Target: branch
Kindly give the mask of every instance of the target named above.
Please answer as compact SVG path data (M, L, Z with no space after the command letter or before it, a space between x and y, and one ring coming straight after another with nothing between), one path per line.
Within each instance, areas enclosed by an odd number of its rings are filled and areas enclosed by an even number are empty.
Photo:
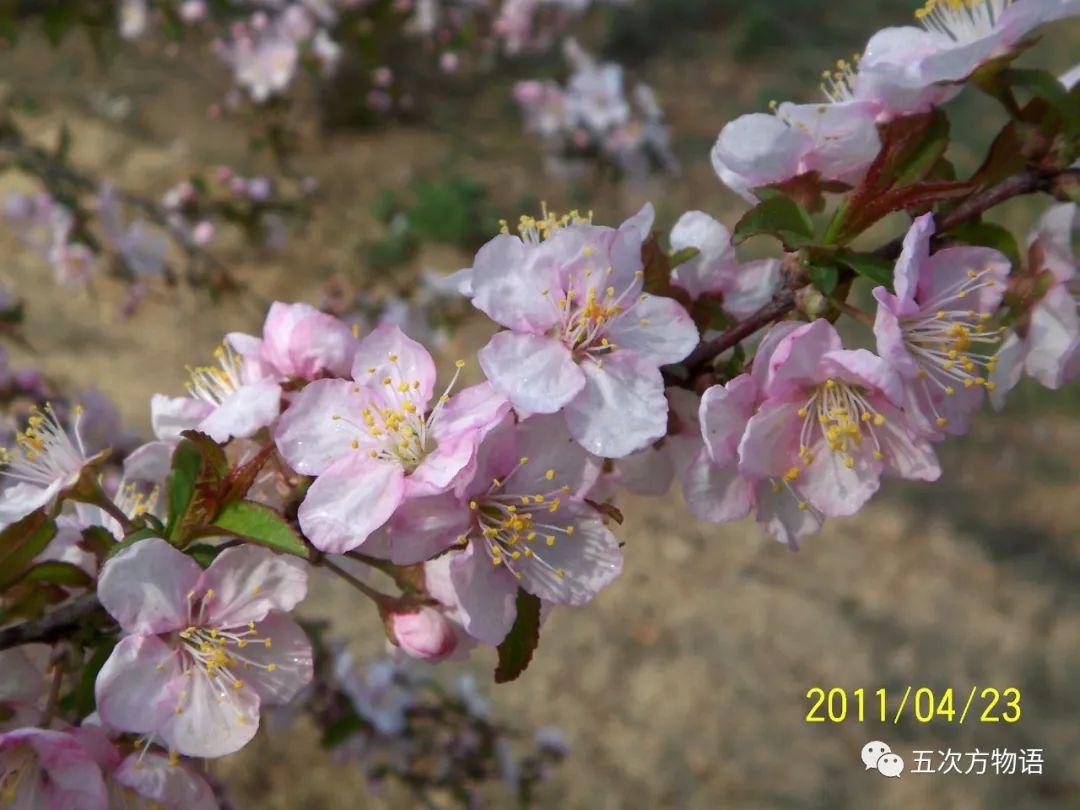
M91 593L76 598L41 618L0 629L0 650L32 643L53 643L65 637L85 619L101 610L101 604L96 593Z
M42 178L48 186L65 184L77 190L88 193L96 193L100 187L100 182L55 159L43 148L29 144L15 127L9 122L0 130L4 134L0 138L0 150L8 152L30 172ZM231 285L235 284L226 266L195 242L187 231L173 222L166 211L152 199L116 188L115 193L118 199L139 211L158 226L167 231L174 241L192 261L201 261L223 282Z
M1013 197L1049 190L1062 175L1080 176L1080 170L1070 169L1048 173L1032 169L1027 169L967 198L937 221L937 232L943 233L977 217L986 211ZM687 369L690 382L719 355L772 322L780 319L795 307L797 288L790 283L774 294L773 299L752 315L710 342L700 344L681 364ZM902 236L875 252L878 256L893 259L899 255L903 241Z

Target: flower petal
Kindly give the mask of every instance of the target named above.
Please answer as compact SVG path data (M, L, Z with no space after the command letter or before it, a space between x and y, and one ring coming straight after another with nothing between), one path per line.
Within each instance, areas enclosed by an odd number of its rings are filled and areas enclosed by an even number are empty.
M275 431L275 443L283 458L298 472L305 475L319 475L337 461L353 454L353 440L367 447L371 440L359 423L360 414L368 404L369 398L352 383L340 380L319 380L305 386L296 396L281 418Z
M124 638L118 643L98 674L95 684L96 708L105 723L116 729L137 734L159 733L173 713L174 705L167 700L169 684L183 678L175 650L155 636L132 635Z
M188 594L196 589L202 571L194 560L160 538L150 538L135 543L104 563L98 584L98 594L102 604L127 633L159 634L184 628L189 612Z
M472 299L475 306L499 324L512 329L536 332L544 332L558 321L559 315L550 296L558 287L558 264L547 252L525 245L518 237L504 234L497 236L482 247L475 257L471 278Z
M725 467L713 463L703 451L695 461L691 462L684 471L681 481L684 498L690 510L698 519L712 523L724 523L739 520L747 516L755 506L754 487L752 481L739 473L733 462Z
M472 524L473 516L467 505L454 495L448 493L408 501L396 512L389 525L392 562L398 565L412 565L432 558L454 545L461 536L467 534Z
M249 642L243 649L232 653L247 664L237 674L244 682L244 689L255 689L262 703L272 705L283 705L291 701L302 688L312 681L313 673L313 655L311 643L302 628L284 612L272 611L261 621L256 622L253 638L258 640Z
M189 429L193 429L213 411L213 407L210 403L191 398L174 398L155 393L151 398L151 425L155 437L162 441L178 441L182 432Z
M553 413L563 407L580 393L585 384L585 377L581 370L573 361L570 351L559 342L545 337L509 332L500 332L492 337L488 344L479 352L480 365L496 389L507 396L516 408L531 413Z
M436 380L435 364L429 352L419 343L411 339L395 325L387 324L377 328L361 340L355 354L352 370L353 379L360 383L371 381L377 385L387 378L391 380L390 385L396 389L403 384L408 386L414 397L425 403L432 397Z
M305 598L307 592L308 574L305 564L295 557L275 553L267 549L251 545L241 545L227 549L217 556L202 576L199 591L205 594L209 589L214 591L214 598L204 598L206 625L220 628L233 628L260 621L272 610L290 611Z
M738 266L738 260L727 229L713 217L701 211L690 211L683 214L672 228L669 237L673 253L688 248L694 248L699 251L697 255L681 264L672 271L673 283L686 290L693 301L708 293L727 292L731 285L731 280Z
M170 693L178 710L171 714L160 732L161 737L170 748L185 756L212 758L234 753L246 745L258 731L260 702L258 694L251 688L235 688L223 678L210 679L201 669L195 668L192 676L178 679Z
M199 424L198 429L205 433L218 442L224 442L232 438L249 438L261 429L270 425L278 416L280 412L282 391L280 385L266 380L240 386L235 392L230 395L209 415Z
M502 567L493 565L489 556L472 543L460 553L454 553L450 562L450 581L462 625L467 633L482 642L493 645L501 643L512 627L516 616L516 599L518 584Z
M163 810L218 810L219 805L210 786L196 773L184 764L170 762L167 756L151 752L140 751L127 756L111 775L112 779Z
M628 350L660 366L680 362L697 346L699 338L698 331L687 311L675 299L644 294L627 312L613 321L604 333L619 349Z
M310 487L298 513L300 525L305 534L317 548L328 553L343 553L361 546L370 535L387 521L401 502L404 491L404 472L400 465L376 460L363 453L354 453L326 469Z
M798 416L799 403L772 400L765 402L749 421L739 445L739 470L746 475L757 478L782 477L791 467L799 449L799 438L804 419Z
M510 564L522 574L521 586L542 599L559 604L578 606L588 603L605 587L613 582L621 573L623 561L617 538L609 531L595 510L585 504L563 505L550 519L553 524L575 527L573 534L559 533L551 546L539 538L531 547L534 555L530 558L524 556Z
M739 444L746 429L747 423L754 413L757 402L757 387L751 375L742 374L723 386L712 386L702 395L699 411L699 420L708 454L714 464L722 467L737 461Z
M585 388L566 406L565 413L570 433L589 452L602 457L621 458L641 449L666 434L668 406L660 371L654 364L632 352L617 350L604 358L602 365L596 362L586 362L581 367L586 379Z

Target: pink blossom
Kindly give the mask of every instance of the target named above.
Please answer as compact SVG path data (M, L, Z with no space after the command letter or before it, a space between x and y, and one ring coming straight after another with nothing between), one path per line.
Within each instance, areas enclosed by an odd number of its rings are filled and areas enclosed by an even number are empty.
M282 392L277 377L261 357L262 341L247 335L232 333L214 353L218 366L189 367L188 397L172 398L162 395L154 395L151 400L151 419L155 434L162 440L176 440L181 432L188 429L197 429L220 443L233 438L249 438L261 429L272 424L280 413Z
M797 104L786 102L776 107L775 114L756 113L743 116L729 123L722 130L711 154L714 170L726 185L749 202L757 203L753 189L782 183L815 171L822 180L852 185L860 181L880 149L880 138L875 124L876 110L873 104L860 101L842 101L837 103Z
M668 390L679 428L668 440L688 507L697 518L710 523L727 523L754 514L759 524L777 540L796 550L802 539L820 530L824 517L806 501L795 482L781 477L755 478L742 474L738 468L738 446L759 402L758 384L752 376L743 374L722 386L712 386L701 398L683 389ZM763 343L759 350L762 357L769 353L769 346Z
M432 661L440 661L452 654L457 646L457 637L449 620L437 609L426 605L414 610L403 609L390 612L386 619L389 636L394 643L410 657Z
M621 573L622 557L617 540L605 526L599 512L582 500L600 472L596 463L569 435L562 420L553 416L535 416L515 426L511 416L487 436L478 454L474 477L454 491L406 503L390 525L392 549L406 548L414 552L414 560L431 558L448 548L461 547L428 563L425 570L428 590L475 639L497 645L511 628L516 612L515 600L518 586L550 603L579 606L588 602Z
M886 28L871 38L861 59L854 94L856 98L872 98L896 114L921 112L947 100L959 90L946 84L964 81L981 65L996 57L1010 53L1027 34L1042 24L1080 14L1080 1L1072 0L930 0L915 14L922 27L909 26Z
M982 388L994 388L987 378L994 367L994 352L1001 338L997 330L987 326L1003 300L1010 268L1009 260L997 250L980 247L950 247L930 255L930 241L936 228L931 213L918 218L909 231L895 269L894 294L880 286L873 291L879 304L874 327L878 351L906 380L906 413L921 420L928 435L965 432L971 416L982 402Z
M834 327L825 319L789 329L768 356L767 363L754 369L755 377L764 378L761 406L750 419L738 448L740 472L749 477L775 479L796 484L809 506L827 517L853 515L877 490L883 473L907 479L936 480L941 471L932 449L912 419L901 410L905 397L903 379L886 361L866 350L845 350Z
M299 50L296 40L275 26L254 35L240 34L221 50L221 57L232 67L236 83L247 90L253 101L262 103L272 96L285 90L291 82L298 64Z
M479 353L480 364L496 389L504 393L520 412L553 413L562 409L571 434L591 453L614 458L625 456L665 435L667 407L659 367L680 361L697 345L698 333L688 313L673 299L643 293L641 246L652 226L653 210L648 206L616 230L567 219L523 220L522 238L504 233L485 245L476 256L471 279L474 305L510 331L498 332Z
M310 381L323 374L334 376L347 376L351 369L358 342L351 329L341 321L307 304L300 303L288 304L276 302L271 306L264 325L259 357L281 380L296 379Z
M739 319L748 317L769 301L780 282L780 260L771 259L741 263L736 254L727 229L708 214L698 211L691 211L683 214L673 227L670 236L672 250L676 252L689 248L696 248L700 253L676 267L671 274L673 283L687 291L693 300L710 295L722 295L724 310Z
M138 542L114 556L103 567L97 591L103 605L119 624L123 637L98 675L96 686L97 707L105 724L134 734L155 734L173 750L189 756L216 757L241 749L258 730L260 705L286 703L312 676L312 648L300 627L286 614L306 596L307 573L301 562L250 545L224 550L204 572L195 561L160 539L153 538Z
M1005 394L1015 386L1024 372L1052 390L1080 378L1080 316L1077 311L1080 298L1080 277L1076 253L1073 247L1073 236L1080 226L1080 208L1073 202L1052 207L1041 217L1029 239L1029 252L1034 270L1039 272L1036 282L1037 299L1003 343L990 379L995 388L991 394L993 405L1000 409L1004 404Z
M62 493L76 485L91 460L82 440L80 430L83 409L76 407L73 411L71 435L60 422L51 405L46 404L44 410L33 412L24 431L16 435L16 446L10 450L0 448L0 476L16 483L0 491L0 528L6 527L42 507L53 508Z
M338 554L361 545L384 524L404 500L447 490L472 462L478 444L510 406L488 383L470 387L451 397L444 393L428 410L434 393L435 365L428 352L394 326L380 326L361 342L352 369L353 380L321 380L310 384L298 394L278 425L275 440L280 453L299 473L317 476L299 510L299 522L306 536L321 550Z
M29 810L39 808L50 810L107 810L106 790L98 765L71 733L37 728L23 728L0 734L0 800L7 807Z
M169 757L155 752L136 752L127 756L105 776L110 810L126 810L144 807L149 810L217 810L219 805L209 785L194 769L184 763L172 761Z

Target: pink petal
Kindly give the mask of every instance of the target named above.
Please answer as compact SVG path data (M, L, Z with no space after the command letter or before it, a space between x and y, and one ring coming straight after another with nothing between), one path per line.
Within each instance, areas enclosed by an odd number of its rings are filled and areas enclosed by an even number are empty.
M100 671L95 682L96 707L103 721L113 728L137 734L159 733L173 713L174 705L168 701L168 687L175 681L184 681L176 651L155 636L125 636L116 646Z
M432 558L454 545L458 539L468 533L472 525L473 517L467 505L451 493L407 501L396 513L390 523L391 560L397 565L412 565Z
M970 309L983 313L994 313L999 307L1005 291L1011 266L1009 260L1000 252L989 248L964 246L943 249L934 254L922 269L919 279L918 291L920 303L923 309L931 311L939 309ZM958 298L956 293L971 282L970 273L979 273L979 281L985 284L973 293Z
M769 377L772 355L784 339L797 329L805 326L805 322L801 321L787 320L775 324L767 331L758 344L752 365L751 374L757 384L759 391L764 389Z
M670 240L672 251L677 252L690 247L698 249L699 254L673 269L673 283L687 291L694 301L706 293L728 292L732 278L738 267L738 260L727 229L710 215L700 211L690 211L683 214L671 229Z
M769 361L769 373L764 389L766 395L770 396L815 385L824 381L825 376L821 366L822 357L828 352L841 350L843 346L840 338L834 327L826 319L820 319L793 330L778 344Z
M885 287L876 287L873 292L878 304L873 330L876 340L876 347L879 355L910 380L918 374L919 366L908 350L905 343L901 325L896 312L895 297L886 291Z
M813 142L813 148L804 155L801 171L818 171L823 179L854 183L861 179L881 148L880 138L875 123L877 109L875 105L859 100L824 104L798 104L784 103L779 106L776 115L794 130L809 135Z
M665 445L651 445L642 450L618 460L615 464L619 486L634 494L653 497L658 497L667 493L671 486L675 471L669 448Z
M754 489L752 481L741 475L733 463L727 466L721 466L711 462L707 454L701 452L695 461L689 464L681 479L683 495L690 510L698 519L713 523L724 523L739 520L747 516L755 506Z
M370 398L365 392L357 392L355 384L340 380L321 380L306 385L296 396L281 418L275 431L275 443L283 458L298 472L305 475L319 475L336 462L355 453L352 446L354 439L366 449L373 441L361 424L361 412L368 406Z
M261 358L284 377L296 377L309 380L324 371L341 378L349 374L358 342L347 325L335 318L309 305L300 303L290 304L276 302L271 305L263 330L264 339L260 351Z
M917 309L915 300L922 269L930 257L930 240L936 229L932 214L927 213L916 219L904 238L902 250L895 267L893 286L899 303L897 311L898 315L913 314Z
M791 468L799 450L799 438L804 419L798 415L799 403L773 400L765 402L749 421L739 446L739 469L743 474L757 478L781 477Z
M434 495L453 487L474 458L477 440L473 432L462 435L444 437L405 480L405 498L413 498Z
M447 436L453 436L471 431L476 431L478 441L510 411L510 404L505 396L496 391L490 383L486 382L463 389L452 396L442 407L431 429L432 436L438 441Z
M482 247L475 257L471 281L473 304L498 323L512 329L542 333L555 324L560 317L551 297L558 286L557 266L551 261L537 262L532 254L537 249L524 245L517 236L499 235Z
M499 332L479 352L480 365L496 389L507 396L515 407L530 413L553 413L563 407L582 391L586 381L583 372L574 362L568 349L556 340L544 337L508 332Z
M573 506L565 505L554 514L550 521L555 525L575 527L572 535L557 533L555 544L549 545L538 538L531 546L535 556L531 559L523 557L513 562L513 567L523 575L522 586L531 593L553 603L578 606L588 603L605 587L612 583L622 571L623 560L618 541L591 507L582 504Z
M755 113L742 116L727 124L721 131L711 154L714 170L729 187L749 201L756 201L750 190L757 187L780 182L796 176L802 156L813 146L809 135L790 127L775 115Z
M36 510L53 503L61 488L59 481L48 487L43 487L29 483L21 482L0 491L0 529L19 521Z
M110 777L118 783L131 790L140 797L166 810L218 810L219 806L211 788L198 774L184 764L172 764L166 756L151 752L135 752L125 758Z
M702 396L699 411L699 420L708 454L714 464L722 467L734 463L737 459L739 445L749 420L753 416L757 403L758 394L756 384L751 376L743 374L730 381L724 386L712 386Z
M737 266L731 288L724 294L723 305L726 312L738 319L748 318L769 302L779 286L781 278L781 263L776 258L749 262Z
M565 413L570 433L586 450L601 457L620 458L630 454L666 435L668 403L664 395L663 380L659 370L654 364L634 353L618 351L604 358L603 363L586 362L581 367L587 379L583 391L566 406Z
M33 783L17 782L11 786L14 793L14 803L5 806L17 810L107 810L107 797L105 787L99 767L81 746L73 735L59 731L34 728L26 728L0 735L0 756L8 749L17 745L28 745L33 749L44 773L38 773ZM5 783L5 802L8 784Z
M464 629L472 636L482 642L493 645L501 643L513 625L516 615L517 581L499 566L494 566L488 554L471 543L463 552L454 553L450 565L450 579L456 603Z
M252 621L261 621L271 610L290 611L305 598L307 591L307 567L299 559L252 545L241 545L227 549L217 556L202 576L199 591L205 593L212 588L214 595L211 599L204 598L206 624L217 628L231 628L240 627Z
M1062 385L1067 362L1075 350L1080 334L1080 316L1078 316L1076 300L1063 285L1058 285L1051 288L1040 302L1033 309L1027 337L1029 349L1025 363L1026 372L1048 388L1056 389Z
M776 487L769 481L762 481L757 488L758 504L756 520L775 539L793 549L798 549L801 539L819 531L823 523L820 513L811 508L800 508L801 500L784 486Z
M169 695L181 712L173 712L160 730L160 736L170 748L185 756L212 758L234 753L246 745L258 731L260 702L258 694L251 688L236 688L224 678L211 679L200 669L195 669L193 676L180 678Z
M813 459L799 480L801 491L809 502L825 516L836 517L854 515L879 489L883 463L873 458L868 450L854 453L848 456L840 452L834 452L823 444L813 449ZM845 457L853 458L854 466L848 468Z
M436 369L430 354L422 345L407 336L395 325L388 324L379 327L361 340L353 361L352 374L354 380L361 383L372 381L377 384L388 377L391 381L390 385L396 389L403 383L408 385L413 397L425 404L432 398L436 377Z
M1006 395L1012 390L1019 381L1023 373L1028 347L1027 342L1021 340L1015 332L1009 332L995 356L995 365L994 370L989 376L989 380L995 385L989 396L994 409L1000 411L1004 407Z
M891 408L885 403L874 401L874 405L885 418L885 423L881 426L873 429L881 445L881 451L884 456L885 472L893 477L911 480L935 481L940 477L941 468L931 445L912 425L903 412Z
M670 298L645 294L627 312L613 321L604 333L619 349L631 351L659 366L677 363L686 357L697 345L699 338L698 331L687 311L676 301Z
M254 689L262 703L270 705L284 705L291 701L304 686L311 682L313 675L313 658L312 645L302 628L284 612L272 611L263 620L256 623L253 639L241 650L236 650L233 654L249 664L236 674L244 681L243 689Z
M515 431L515 453L507 456L508 465L481 480L486 489L492 477L504 478L505 492L522 495L553 491L564 487L568 488L571 497L579 497L590 489L599 474L599 464L571 435L564 419L557 416L539 415L520 422ZM526 464L518 466L521 457L528 459ZM513 474L505 478L512 469ZM553 477L547 478L549 471Z
M194 429L209 415L213 412L213 407L210 403L191 398L173 398L158 394L151 396L151 427L156 438L163 441L179 440L181 433L186 430Z
M867 388L874 392L881 392L893 405L901 406L904 400L904 385L896 370L880 357L865 349L831 351L821 358L821 369L830 378Z
M202 571L195 561L160 538L150 538L135 543L107 561L103 566L98 585L98 594L102 604L127 633L157 634L182 629L188 621L189 605L188 594L196 589Z
M280 412L282 390L275 382L261 381L242 386L229 396L208 416L198 425L198 429L208 435L217 442L224 442L232 438L249 438L261 429L270 425L277 417Z
M404 472L400 465L371 459L366 453L355 453L334 464L314 481L299 509L299 523L306 537L319 549L328 553L343 553L361 546L370 535L387 521L401 502L404 490Z

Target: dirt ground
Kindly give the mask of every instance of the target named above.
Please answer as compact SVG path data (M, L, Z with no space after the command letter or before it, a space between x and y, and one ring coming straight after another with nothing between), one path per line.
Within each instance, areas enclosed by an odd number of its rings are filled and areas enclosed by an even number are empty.
M625 576L586 609L556 611L545 629L537 657L521 681L489 691L503 716L526 727L554 725L564 729L573 753L541 795L540 806L554 808L862 808L938 810L1080 807L1080 645L1080 421L1030 395L1024 407L1000 418L987 414L970 436L943 447L944 482L936 486L894 484L857 518L832 522L797 555L770 541L750 522L716 528L689 520L678 496L625 502ZM560 208L571 197L564 184L543 176L539 156L520 135L497 86L486 89L452 128L334 135L307 146L303 163L322 183L324 204L314 224L277 254L256 255L226 246L222 256L254 293L215 304L188 290L153 294L130 322L116 318L119 285L104 280L89 294L56 288L42 263L0 228L1 279L28 300L28 335L35 361L72 387L96 385L117 400L133 428L147 430L149 394L181 391L185 365L206 359L226 331L257 329L268 300L316 300L318 283L339 271L363 279L358 248L379 233L369 206L380 186L396 187L449 160L497 190L499 204L529 192ZM20 119L36 137L51 138L62 120L76 132L75 160L136 189L161 192L200 160L252 166L236 130L202 115L214 81L181 64L165 75L149 55L112 68L107 80L112 93L132 99L135 112L122 128L103 120L90 90L99 80L81 47L68 47L53 55L25 46L0 58L0 95L37 90L45 95L41 112ZM645 73L665 97L685 167L679 180L603 189L591 202L599 221L615 222L651 197L668 225L679 211L696 207L719 213L735 206L707 166L707 146L728 116L755 107L760 91L717 52L650 64ZM412 807L403 795L369 796L356 767L330 764L314 747L314 731L301 723L292 733L266 734L239 755L212 767L230 786L239 808ZM910 686L958 690L960 700L973 686L1021 689L1023 715L1017 724L881 722L806 723L809 688L887 689L893 702ZM862 768L859 749L871 739L883 739L897 751L1044 748L1043 776L918 775L889 780ZM382 644L375 617L337 582L325 582L304 605L304 614L329 617L360 655L378 655ZM436 249L416 262L448 271L468 263L468 257ZM482 653L461 667L488 679L494 656ZM455 356L480 344L468 328L456 339ZM0 176L0 194L22 187L17 177ZM783 75L783 65L760 66L768 79Z

